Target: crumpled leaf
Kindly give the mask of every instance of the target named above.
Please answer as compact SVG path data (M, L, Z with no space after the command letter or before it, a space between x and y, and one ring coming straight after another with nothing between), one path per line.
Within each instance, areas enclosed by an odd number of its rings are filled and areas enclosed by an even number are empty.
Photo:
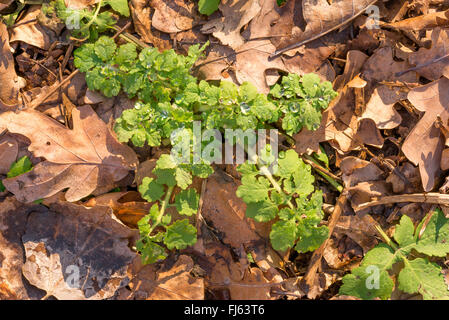
M407 158L413 163L419 166L424 191L428 191L432 190L441 171L440 168L441 156L444 145L444 140L440 133L440 129L434 125L438 114L441 118L443 123L447 123L449 116L449 79L443 77L439 80L420 87L414 88L408 95L408 99L419 111L426 112L407 137L402 147L402 150Z
M319 35L322 35L339 26L365 12L366 8L376 2L372 0L336 0L331 2L331 4L326 0L304 0L302 3L302 13L306 25L304 30L300 28L304 26L294 25L288 34L282 35L276 46L278 49L313 38ZM294 53L299 49L289 50ZM291 55L288 51L286 54Z
M135 237L136 233L113 218L110 208L103 207L89 208L65 202L52 204L49 211L29 213L25 234L21 237L25 248L26 261L23 267L23 273L26 279L33 285L47 292L47 296L53 296L59 299L88 299L93 300L111 298L117 290L125 285L128 281L126 272L129 264L136 255L128 247L129 239Z
M18 103L19 85L19 80L15 70L14 64L14 60L9 43L9 38L8 31L5 24L0 21L0 84L1 82L0 91L0 104L10 105L14 105Z
M48 32L38 23L37 17L41 11L41 5L32 5L19 21L17 21L16 26L11 29L11 33L10 42L21 41L26 43L40 48L48 51L53 40Z
M0 174L6 175L9 171L11 166L16 159L19 151L18 147L18 143L16 139L9 135L5 135L0 138Z
M227 45L235 50L239 48L244 44L244 40L241 34L242 27L249 23L259 12L261 8L258 0L222 0L219 6L219 10L223 13L223 17L211 20L204 25L201 30L204 33L212 33L214 37L218 38L223 45Z
M87 196L99 188L112 188L113 184L126 177L130 170L136 169L137 163L137 156L128 146L120 144L103 121L101 121L89 105L72 109L73 125L74 129L70 130L54 120L34 110L24 110L18 113L7 112L0 115L0 127L6 127L8 131L26 136L31 142L29 149L37 157L43 157L47 160L37 164L32 171L12 179L5 179L3 182L6 188L16 196L21 202L31 202L35 200L52 196L62 189L68 188L65 198L69 201L76 201Z
M199 17L193 2L188 2L180 0L151 0L151 6L156 9L152 17L152 26L158 30L168 33L173 33L191 29L196 23Z
M437 80L443 75L449 78L449 57L442 59L440 59L449 54L449 30L445 29L437 28L432 31L431 39L432 37L432 46L428 49L423 47L416 52L411 53L409 57L409 62L414 65L424 65L417 70L418 73L429 80Z
M193 259L186 255L181 255L176 261L170 260L164 261L163 265L158 269L153 265L146 265L142 267L140 264L140 259L136 260L131 266L128 277L132 278L128 286L131 289L123 288L119 291L118 300L128 300L132 299L139 300L204 300L204 280L192 275L195 269Z
M236 57L235 73L238 82L241 84L246 81L250 82L255 85L260 93L269 93L269 86L267 82L266 71L269 69L281 70L286 71L284 64L281 59L276 59L270 60L269 57L272 52L274 52L274 46L267 40L260 40L256 41L249 41L242 45L239 50L241 52ZM279 78L279 76L275 79Z

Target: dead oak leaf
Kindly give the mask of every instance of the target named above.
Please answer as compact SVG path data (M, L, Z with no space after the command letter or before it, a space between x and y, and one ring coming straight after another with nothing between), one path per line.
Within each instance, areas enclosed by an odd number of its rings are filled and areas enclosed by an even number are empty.
M58 299L87 300L107 299L113 296L117 290L126 285L128 280L127 275L128 266L137 255L128 247L129 240L137 237L136 233L116 220L110 208L104 207L88 208L67 202L51 204L49 209L41 212L31 212L28 217L26 231L22 237L22 241L25 249L26 261L22 269L24 277L33 285L47 292L47 296L53 296Z
M19 87L19 80L15 70L14 64L14 60L9 43L9 37L7 28L4 23L0 22L0 90L0 105L14 105L18 103Z
M449 79L444 77L439 80L420 87L415 88L409 92L408 99L419 111L426 112L407 137L402 147L402 150L407 158L413 163L419 166L424 191L428 191L432 190L441 171L440 166L444 144L444 139L441 134L440 129L435 126L435 122L439 115L444 123L447 123L449 116Z
M195 265L192 259L186 255L182 255L175 261L170 258L164 261L159 270L155 264L142 266L140 262L140 257L133 263L128 271L129 275L132 279L128 286L129 288L124 288L119 291L118 300L131 300L129 299L139 300L204 300L204 280L193 276Z
M48 32L38 22L37 18L41 11L41 5L32 5L20 20L16 24L16 26L11 29L11 35L10 42L20 41L37 47L48 51L53 40Z
M190 29L194 26L199 18L197 11L193 2L188 2L180 0L151 0L151 6L156 9L151 20L152 26L156 29L168 33L174 33Z
M268 93L270 89L267 80L266 71L270 69L281 70L286 71L285 65L280 58L278 58L271 60L269 58L270 54L274 52L275 48L269 40L260 40L256 41L250 41L241 46L239 50L239 54L236 55L235 72L237 80L240 84L246 81L253 83L261 93ZM270 82L274 80L272 78Z
M344 25L361 14L363 14L368 7L376 2L372 0L334 0L330 5L328 0L304 0L302 3L302 13L304 20L293 26L289 33L280 38L276 46L278 48L285 48L290 45L306 41L311 41L320 37ZM297 51L295 50L288 50L293 54ZM305 22L305 28L302 28L304 23Z
M17 140L13 137L9 135L5 135L0 138L0 174L6 175L10 169L13 162L16 161L19 150L19 146Z
M214 37L218 38L223 45L227 45L235 50L240 48L244 43L244 39L241 34L241 29L247 24L260 12L261 8L258 0L222 0L219 6L219 10L223 13L223 17L211 20L204 25L201 30L204 33L212 33Z
M120 144L107 126L96 114L89 105L72 109L73 130L68 129L56 121L39 112L32 110L25 110L18 113L7 112L0 115L0 127L5 127L10 132L20 134L27 137L31 142L29 149L37 157L42 157L47 160L36 165L32 171L17 177L3 180L5 187L11 192L15 194L19 201L30 202L43 198L49 197L68 187L65 198L72 202L87 196L99 188L110 186L113 182L117 182L127 176L130 170L134 170L138 162L137 157L133 150L127 146Z
M409 57L409 62L414 65L421 67L416 71L422 76L430 80L437 80L443 75L449 78L449 30L445 29L437 28L432 31L431 40L432 38L432 44L431 48L420 48L419 51L411 53Z

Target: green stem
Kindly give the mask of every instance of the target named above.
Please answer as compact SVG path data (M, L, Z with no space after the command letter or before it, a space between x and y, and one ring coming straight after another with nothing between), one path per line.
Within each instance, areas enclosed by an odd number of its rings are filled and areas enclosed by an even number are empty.
M85 25L80 29L83 30L88 29L95 21L98 15L102 5L103 0L100 0L98 3L96 10L91 20Z
M166 208L168 207L171 196L174 189L173 185L172 187L169 187L166 194L161 206L158 217L157 217L156 221L151 227L149 233L148 231L148 235L149 237L156 227L160 225L163 216L164 216Z
M307 160L314 163L317 167L313 166L312 166L318 174L319 174L330 183L331 186L341 193L343 190L343 186L339 184L336 180L324 172L325 171L323 167L322 169L321 166L317 160L312 157L307 156L309 155L304 154L302 157Z
M382 237L387 245L388 245L393 249L396 251L399 249L398 247L393 241L383 230L380 226L376 223L375 227L376 229Z

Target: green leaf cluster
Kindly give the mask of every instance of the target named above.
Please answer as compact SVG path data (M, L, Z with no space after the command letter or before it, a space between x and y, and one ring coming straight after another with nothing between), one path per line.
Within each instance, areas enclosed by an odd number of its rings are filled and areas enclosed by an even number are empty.
M278 100L280 111L284 114L282 123L282 127L288 135L295 134L305 127L309 130L314 130L318 128L321 121L321 113L323 109L327 108L331 100L338 94L334 91L330 82L325 82L321 83L319 76L315 74L307 74L302 77L296 74L290 74L282 78L281 84L274 85L270 91L270 97Z
M322 191L315 191L314 182L314 177L311 172L311 167L303 162L294 150L279 153L277 167L272 165L272 172L267 168L272 164L273 158L268 156L261 156L255 165L248 162L239 166L237 170L242 174L242 184L237 191L237 195L247 204L246 215L259 222L266 222L276 219L270 234L271 243L274 249L283 251L293 247L299 252L315 251L328 236L328 230L326 226L318 226L323 216L322 209ZM270 152L268 147L266 152Z
M213 169L205 165L177 165L172 156L165 153L159 158L152 173L158 178L145 177L138 189L142 197L149 202L155 202L151 208L149 213L138 222L140 237L136 245L137 250L141 253L143 263L153 263L159 260L165 259L167 255L167 250L178 249L182 249L195 244L197 231L195 227L190 224L188 219L173 221L171 215L166 212L167 207L174 207L180 215L191 216L197 213L199 205L199 196L195 189L189 187L192 183L193 176L198 176L202 178L207 178ZM176 186L182 190L175 195L173 204L171 201L173 191Z
M364 299L373 299L377 297L388 300L396 284L398 289L404 292L412 294L421 294L424 300L434 300L449 299L449 292L442 273L442 268L430 257L445 257L449 252L449 221L440 210L436 210L426 224L425 222L429 217L424 218L415 230L412 220L407 216L402 216L400 223L396 227L393 240L387 238L385 243L380 244L366 254L359 267L343 278L343 284L340 289L339 294L355 296ZM398 268L392 268L395 264Z
M143 146L146 142L151 146L159 146L164 138L169 138L174 130L189 127L194 120L201 120L204 128L224 130L229 129L260 129L281 123L283 129L289 134L295 134L304 127L311 129L316 128L321 120L321 112L336 94L329 82L322 83L316 75L311 74L300 77L292 73L283 77L282 83L273 87L269 95L259 93L253 84L246 82L239 86L229 81L221 81L218 86L197 79L190 74L190 69L206 48L207 43L203 46L195 45L190 47L187 56L176 54L174 50L159 51L155 48L145 48L139 52L133 43L117 46L111 38L101 37L94 43L86 44L75 51L75 66L86 74L86 80L90 89L99 91L108 97L116 96L123 90L131 98L137 97L138 101L133 109L124 111L121 117L117 119L115 129L121 142L131 142L137 146Z
M91 8L75 9L66 7L64 0L56 0L49 3L44 3L42 7L42 13L46 15L49 18L58 19L70 29L73 36L81 40L89 39L94 40L98 38L100 33L102 33L113 27L117 23L113 13L109 11L104 11L100 12L100 9L105 6L110 6L113 10L121 15L128 17L130 13L127 0L103 0L98 3L96 8Z

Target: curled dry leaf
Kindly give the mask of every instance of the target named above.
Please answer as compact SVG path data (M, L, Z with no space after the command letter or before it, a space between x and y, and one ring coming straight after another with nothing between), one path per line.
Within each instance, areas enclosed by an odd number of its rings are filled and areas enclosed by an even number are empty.
M0 300L19 299L30 299L33 295L23 279L22 274L22 267L24 263L24 252L21 238L25 230L28 215L31 211L42 210L43 206L31 205L23 205L11 196L2 201L0 205L0 296Z
M429 49L425 48L421 48L416 52L411 53L409 57L409 62L416 66L422 66L416 70L420 75L430 80L437 80L443 75L449 78L449 30L445 29L437 28L432 31L432 45Z
M285 48L291 45L307 41L307 43L343 26L348 22L352 20L361 14L363 14L368 7L376 2L376 0L337 0L330 3L326 0L304 0L302 3L302 14L306 24L305 29L301 29L302 25L297 25L293 26L289 33L280 38L276 46L278 49ZM290 50L293 55L297 50Z
M223 45L227 45L235 50L239 49L244 44L244 40L241 34L242 27L249 23L260 11L261 7L258 0L222 0L219 6L219 9L222 13L223 17L217 18L205 23L201 30L204 33L212 33L214 37L218 38Z
M114 218L110 209L105 207L98 207L91 209L65 202L51 205L49 210L41 212L33 212L29 214L25 234L21 237L25 248L26 261L23 267L23 274L31 284L47 292L47 296L53 296L59 299L77 299L82 300L89 299L93 300L111 298L116 291L127 283L127 268L136 255L128 247L129 239L136 237L135 233L123 225Z
M376 240L377 232L374 227L376 223L373 218L369 215L365 215L362 217L355 215L349 216L341 216L338 221L335 227L334 232L341 235L346 235L358 244L363 249L364 255L378 243L377 238Z
M420 87L414 88L408 95L408 100L420 111L425 113L421 119L407 137L402 147L402 150L407 158L413 163L419 167L423 188L427 192L433 189L436 183L436 179L440 176L441 169L440 168L441 157L444 145L444 140L441 134L440 129L435 126L435 122L437 119L437 115L441 117L443 123L447 123L449 116L449 79L444 77L439 80Z
M127 176L130 170L135 170L138 162L136 154L128 146L120 144L107 126L96 114L89 105L72 109L73 130L68 129L56 121L34 110L24 110L18 113L10 112L0 114L0 127L6 127L9 132L20 134L27 137L31 142L29 149L36 157L43 157L47 160L36 165L32 171L17 177L4 180L5 187L14 194L21 202L30 202L53 195L67 187L66 201L76 201L89 195L97 189L112 186L117 182Z
M342 178L345 183L346 187L352 187L356 185L361 182L379 180L383 179L383 171L373 163L352 156L348 156L341 161L340 166L343 173Z
M139 193L135 191L129 191L127 192L115 192L102 195L88 200L84 205L88 207L107 206L112 209L116 217L126 225L133 228L137 228L138 221L150 212L151 204L142 199Z
M18 102L19 88L19 80L15 70L14 64L14 60L9 43L9 37L7 28L5 24L0 21L0 89L0 106L6 105L6 107L9 105L15 106Z
M256 232L256 230L268 237L270 226L266 223L257 223L245 216L246 207L243 201L235 195L238 186L233 179L227 176L223 173L215 173L208 178L205 192L202 196L204 201L201 213L207 224L212 226L223 235L223 239L221 239L224 243L236 248L254 241L260 240L260 236Z
M261 93L269 93L269 86L267 82L266 73L268 69L286 70L284 64L281 59L277 58L272 60L269 59L270 54L274 51L274 46L267 40L260 40L247 42L239 49L240 53L237 55L236 60L235 70L237 81L241 84L246 81L253 83ZM279 78L279 76L275 79Z
M46 50L50 49L50 46L54 39L52 39L45 29L41 26L37 20L37 18L41 11L41 5L32 5L28 10L24 16L16 23L16 26L11 29L11 35L10 42L20 41L37 47Z
M412 18L406 19L393 23L389 23L383 24L383 26L392 28L404 31L420 31L424 29L439 27L444 27L449 26L449 10L445 10L447 11L434 12Z
M407 98L407 89L400 83L406 83L411 84L418 83L418 75L413 71L397 76L397 74L409 69L413 67L406 61L399 62L394 60L393 55L393 49L390 47L384 47L377 50L366 62L363 68L362 73L363 78L368 81L369 85L365 92L367 95L371 95L364 112L360 118L368 118L373 120L379 129L392 129L400 125L402 118L398 112L394 109L394 105L398 102ZM382 85L377 83L383 82L381 81L398 82L397 86Z
M9 135L5 135L0 138L0 174L5 175L8 173L12 164L17 158L19 150L19 146L17 140L13 137Z
M122 300L127 300L131 299L140 300L204 300L204 279L197 278L192 275L195 266L193 260L188 256L182 255L177 258L175 263L172 258L166 260L159 269L152 265L140 266L140 258L134 261L129 271L129 275L132 279L128 286L130 290L126 288L121 289L117 299Z
M199 18L194 2L188 2L181 0L152 0L151 5L155 10L151 21L154 28L163 32L170 33L174 33L190 29L194 26Z

